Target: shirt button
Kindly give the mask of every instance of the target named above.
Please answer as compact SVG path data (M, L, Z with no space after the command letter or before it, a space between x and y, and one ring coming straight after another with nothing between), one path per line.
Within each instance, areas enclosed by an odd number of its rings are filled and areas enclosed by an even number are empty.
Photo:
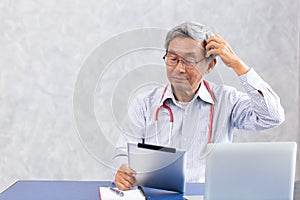
M244 82L243 81L243 85L246 85L248 83Z

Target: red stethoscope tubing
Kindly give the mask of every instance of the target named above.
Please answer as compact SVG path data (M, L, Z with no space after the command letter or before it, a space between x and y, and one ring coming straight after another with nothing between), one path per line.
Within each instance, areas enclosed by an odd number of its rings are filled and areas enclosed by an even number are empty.
M170 118L171 128L174 120L173 115L173 113L170 107L165 104L165 101L162 105L156 109L155 118L156 123L158 120L159 111L163 108L167 110L169 112ZM214 108L214 104L211 104L210 111L209 131L208 139L208 143L211 143L212 138L213 120ZM212 99L214 102L214 96L212 90L211 90L207 81L203 80L203 82L208 91L209 92ZM167 90L168 86L169 85L167 85L164 90L161 100L162 100Z

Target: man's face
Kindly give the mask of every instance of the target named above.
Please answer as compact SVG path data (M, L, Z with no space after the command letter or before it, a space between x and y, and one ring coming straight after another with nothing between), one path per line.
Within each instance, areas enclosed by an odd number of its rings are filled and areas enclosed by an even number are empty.
M204 54L203 42L197 41L193 39L189 38L179 37L175 37L169 44L167 56L167 59L171 59L176 61L176 59L183 60L184 64L180 61L174 66L169 66L171 65L166 64L167 70L167 76L170 82L175 89L180 90L178 89L185 90L191 90L195 91L197 90L205 72L209 69L205 59ZM190 61L195 63L193 67L186 66L186 60L188 64Z

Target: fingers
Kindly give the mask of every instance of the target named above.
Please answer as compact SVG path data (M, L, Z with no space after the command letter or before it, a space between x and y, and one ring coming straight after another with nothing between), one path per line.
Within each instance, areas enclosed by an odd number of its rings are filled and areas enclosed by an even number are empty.
M220 35L217 34L206 40L206 55L204 56L208 57L212 55L216 55L219 56L225 65L233 69L239 76L249 71L249 67L239 58L228 43L228 42L223 39Z
M212 41L214 41L220 43L225 42L225 41L220 35L216 34L214 35L205 41L208 43Z
M115 176L115 183L118 189L123 190L129 190L134 184L136 182L135 177L136 174L135 171L130 168L127 164L123 164L117 172Z
M206 57L208 57L213 54L221 56L219 55L226 49L230 46L229 45L220 35L217 34L207 39L206 52Z
M117 172L116 176L115 177L115 183L118 189L123 190L129 190L132 186L134 183L135 182L133 177L131 177L128 175L122 172Z
M220 49L222 49L222 44L218 43L214 41L209 41L211 42L207 43L206 48L206 55L204 56L209 57L211 55L216 54L214 55L219 55L220 53Z
M239 59L235 53L232 49L230 45L219 35L215 35L208 39L207 38L206 53L206 57L208 57L211 55L217 55L222 59L223 63L229 67L233 67L237 62Z

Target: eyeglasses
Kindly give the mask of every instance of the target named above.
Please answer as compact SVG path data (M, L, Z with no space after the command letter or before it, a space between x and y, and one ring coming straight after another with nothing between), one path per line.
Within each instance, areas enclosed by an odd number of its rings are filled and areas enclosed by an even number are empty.
M182 58L182 57L174 53L171 53L167 51L165 55L163 57L164 60L167 65L173 67L177 66L177 65L181 60L182 65L186 68L191 69L195 68L198 63L202 62L205 58L205 57L202 59L198 61ZM180 58L182 59L179 59Z

